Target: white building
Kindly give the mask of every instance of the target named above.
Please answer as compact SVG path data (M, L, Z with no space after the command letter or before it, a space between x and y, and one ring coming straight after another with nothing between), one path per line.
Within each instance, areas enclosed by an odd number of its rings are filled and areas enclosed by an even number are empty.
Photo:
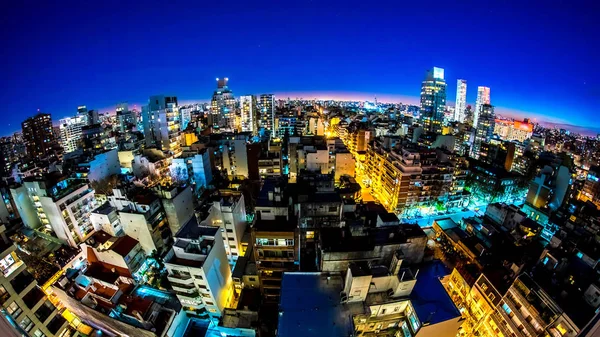
M118 175L121 171L120 163L119 158L119 153L117 149L112 149L95 155L89 160L85 162L78 164L79 167L87 167L88 170L87 177L90 182L100 181L109 177L113 175Z
M64 150L64 153L68 153L72 152L76 150L80 147L79 143L82 137L82 127L86 125L86 118L80 115L79 116L61 119L59 127L60 133L60 143Z
M245 252L242 248L242 239L247 226L246 217L245 203L243 195L231 195L222 195L213 201L212 205L209 211L209 215L201 222L201 226L216 226L220 227L223 234L224 247L227 254L230 265L234 266L239 256L243 256Z
M454 120L463 123L465 119L466 113L466 103L467 85L467 81L462 79L457 79L457 90L455 107L454 114Z
M45 180L27 179L24 183L29 199L20 198L19 203L31 202L36 210L40 221L45 230L53 232L56 237L64 243L76 248L79 243L85 241L93 232L93 227L89 218L90 212L98 206L93 189L83 180L62 177L59 181L54 181L50 178ZM21 208L28 208L31 206L25 206Z
M198 315L209 315L213 317L219 317L231 301L234 293L231 273L226 254L220 229L216 227L199 227L194 217L178 234L175 244L164 259L168 274L168 279L172 286L185 311Z
M483 105L490 105L491 103L490 93L490 89L489 87L479 86L478 88L477 97L473 120L473 127L476 128L478 124L479 120L480 110L481 109Z

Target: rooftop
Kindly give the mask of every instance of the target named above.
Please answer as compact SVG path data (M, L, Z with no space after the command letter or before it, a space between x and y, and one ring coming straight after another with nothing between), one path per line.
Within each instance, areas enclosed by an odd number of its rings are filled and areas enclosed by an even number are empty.
M131 251L139 242L133 238L127 235L124 236L120 237L116 240L116 241L111 247L110 249L123 257L128 255Z
M460 313L443 287L439 279L444 276L449 274L449 272L440 260L435 262L424 264L419 270L417 281L411 294L410 299L417 315L423 324L434 324L461 317Z
M181 227L179 231L173 236L177 238L197 239L203 236L215 236L219 229L219 227L207 226L200 226L196 217L197 216L193 216L185 225Z
M252 226L256 231L261 231L284 232L294 232L298 225L297 218L292 216L289 217L289 219L284 216L275 216L277 217L273 220L256 219Z
M346 337L353 334L353 325L349 314L343 311L343 306L340 305L340 292L343 288L343 282L341 277L335 276L328 277L318 273L284 273L282 282L280 306L280 314L278 326L278 336L292 337L299 336L315 336Z

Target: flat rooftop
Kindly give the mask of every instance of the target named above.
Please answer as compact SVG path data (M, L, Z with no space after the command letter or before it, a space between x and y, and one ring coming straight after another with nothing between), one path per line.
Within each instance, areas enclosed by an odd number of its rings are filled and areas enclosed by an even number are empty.
M203 236L215 236L219 229L219 227L207 226L200 226L196 217L197 216L192 216L192 218L182 227L180 229L174 237L178 238L197 239Z
M411 301L416 313L423 325L428 324L434 324L460 317L460 313L443 287L439 279L451 272L439 261L435 261L431 263L423 264L419 270L416 283L410 297Z
M349 313L344 311L343 306L340 305L340 293L343 288L343 281L341 277L337 276L328 277L318 272L312 273L300 272L296 273L284 273L282 281L280 305L279 309L278 336L293 337L318 336L339 337L351 336L354 332L353 325Z

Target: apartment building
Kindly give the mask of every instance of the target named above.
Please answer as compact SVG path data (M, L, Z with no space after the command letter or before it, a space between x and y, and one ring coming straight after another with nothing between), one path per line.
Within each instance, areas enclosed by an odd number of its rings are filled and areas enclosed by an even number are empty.
M27 198L19 197L16 201L18 209L30 210L34 209L42 226L40 230L57 238L64 243L76 248L79 243L85 241L93 232L93 227L89 218L91 211L99 205L94 195L94 191L87 182L87 180L62 176L56 172L42 177L31 177L23 180L24 191L17 187L11 188L11 193L23 195L23 191L27 194Z
M203 317L219 317L232 300L234 292L230 268L225 250L221 230L217 227L209 227L199 226L194 216L176 235L175 243L164 259L168 274L168 279L186 312Z
M8 240L4 232L6 227L0 224L0 306L3 310L0 320L8 320L7 330L1 330L3 335L9 335L12 329L19 336L45 336L49 337L60 336L74 336L75 332L53 304L49 301L46 295L39 287L32 275L26 271L26 264L16 255L17 246Z
M207 215L200 223L201 226L216 226L220 228L225 249L230 265L234 266L239 257L244 256L245 250L243 246L243 239L247 224L246 219L246 213L244 197L242 194L235 193L228 191L221 191L218 195L214 196Z

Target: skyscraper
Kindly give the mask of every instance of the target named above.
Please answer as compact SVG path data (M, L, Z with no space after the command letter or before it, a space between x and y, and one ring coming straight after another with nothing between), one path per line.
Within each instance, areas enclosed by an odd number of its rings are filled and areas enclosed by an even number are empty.
M255 136L258 132L258 127L257 104L256 97L252 95L240 96L240 116L241 132L250 132Z
M22 122L23 139L25 143L28 156L32 158L38 158L47 156L52 154L52 150L56 143L53 132L51 114L38 113L37 115L29 118Z
M481 150L481 144L489 142L493 135L495 123L495 119L494 106L487 104L483 104L480 111L479 116L479 121L475 130L474 140L473 145L471 151L471 157L478 159L480 158Z
M61 119L59 127L60 131L60 143L65 153L69 153L74 151L78 149L80 144L79 144L82 137L82 127L86 126L86 120L83 116L79 115L78 116L67 118Z
M467 85L467 81L462 79L457 79L457 90L455 107L454 116L454 120L462 123L465 121L466 113L466 101Z
M259 101L260 117L259 127L269 131L272 138L276 134L276 130L274 130L275 125L274 121L275 117L275 96L272 94L262 94Z
M421 95L421 105L420 118L425 130L431 132L440 133L441 131L446 101L446 83L444 79L444 69L435 67L431 70L428 69L426 79L422 82Z
M157 95L159 96L151 96L149 100L149 104L142 109L144 132L147 146L155 146L164 152L168 152L175 157L181 156L180 135L180 117L177 97L171 96Z
M477 127L479 121L479 117L481 113L480 110L483 104L491 104L490 93L490 89L489 87L479 86L478 89L476 104L474 113L473 122L473 127Z
M235 104L236 104L233 93L228 87L228 78L221 79L217 78L217 89L213 94L211 102L211 112L209 120L209 124L220 129L224 129L230 131L234 129L235 123L235 111L236 113Z

